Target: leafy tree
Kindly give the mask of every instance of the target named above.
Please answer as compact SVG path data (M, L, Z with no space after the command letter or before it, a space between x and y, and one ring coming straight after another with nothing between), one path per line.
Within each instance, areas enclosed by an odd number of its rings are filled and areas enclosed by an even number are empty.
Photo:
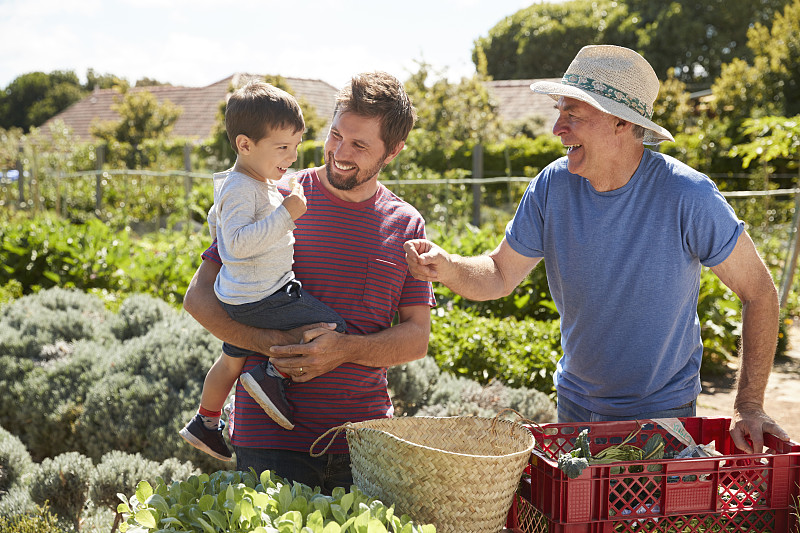
M731 150L731 157L743 156L742 166L747 169L753 160L768 163L778 159L793 161L798 159L798 151L800 151L800 114L791 118L771 116L745 120L743 124L743 133L751 139L749 142L734 146Z
M226 102L224 101L219 104L216 115L216 119L210 137L203 143L202 150L202 156L207 167L213 170L222 170L231 166L235 160L236 154L230 144L225 127L225 116Z
M143 77L136 81L135 86L138 87L164 86L170 85L169 83L161 82L152 78L147 77Z
M34 72L21 75L14 79L0 94L0 127L5 128L18 127L27 132L31 127L40 125L49 118L82 98L85 93L77 77L73 71L55 71L48 74L41 72Z
M98 74L91 68L87 70L87 81L85 85L86 90L91 91L95 89L104 89L119 88L122 90L127 90L130 85L128 81L123 78L120 78L112 74Z
M791 116L800 113L800 0L794 0L783 12L776 15L770 28L757 22L748 32L747 46L754 58L751 63L738 58L723 66L721 76L713 83L712 90L715 98L714 110L726 127L727 133L737 142L743 139L737 129L745 119L772 116Z
M495 79L514 79L560 77L581 47L586 45L613 42L620 45L633 46L633 34L628 31L628 11L625 3L611 0L574 0L561 3L537 3L504 19L489 31L488 36L476 40L472 61L478 64L481 52L486 55L487 74Z
M18 158L20 144L24 137L21 129L17 127L13 127L8 129L4 129L0 128L0 170L14 169Z
M181 109L169 101L159 102L155 95L146 90L126 91L112 108L121 115L118 121L92 125L91 131L94 136L106 142L109 147L109 155L118 157L130 168L144 167L148 164L140 150L147 140L165 140L180 115Z
M213 169L222 169L230 167L237 156L230 145L225 126L225 113L226 103L222 101L218 107L216 121L210 137L204 144L203 148L207 166ZM305 98L298 96L286 79L281 76L266 75L263 80L295 96L303 114L306 130L303 136L305 140L313 140L319 138L328 120L319 116L314 107L309 104ZM238 88L231 86L230 93Z
M706 88L719 73L723 64L739 57L749 60L754 56L743 45L748 30L752 25L769 21L790 0L673 0L665 2L646 0L574 0L557 4L544 3L532 5L499 22L486 37L476 41L473 59L477 64L477 51L484 50L488 61L488 74L497 79L560 77L580 48L592 44L615 44L635 49L648 59L659 77L664 79L669 71L673 71L678 79L686 83L698 83Z
M674 135L688 130L692 130L696 123L693 113L693 108L690 102L690 96L686 88L686 84L678 79L673 72L669 72L666 80L661 83L658 97L654 105L653 117L656 122L667 129Z
M487 78L480 74L463 78L457 83L449 81L439 72L433 72L431 66L423 62L419 64L419 70L405 82L405 88L417 111L418 121L412 133L413 137L407 144L409 151L403 154L402 160L416 160L426 153L425 157L439 153L445 162L439 168L452 168L448 161L462 145L471 147L478 143L496 142L503 134L501 122L497 115L488 90L482 82Z
M672 69L679 80L708 88L711 81L718 76L723 65L738 57L747 60L752 59L751 50L744 46L748 30L753 24L767 23L789 0L673 0L666 2L653 2L649 0L624 0L631 14L631 23L636 26L636 47L650 62L661 79Z

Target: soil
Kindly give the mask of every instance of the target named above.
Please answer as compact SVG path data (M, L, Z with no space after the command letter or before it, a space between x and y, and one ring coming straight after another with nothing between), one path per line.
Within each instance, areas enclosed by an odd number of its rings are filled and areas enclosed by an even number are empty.
M776 358L765 393L765 410L790 436L793 441L800 442L800 410L797 405L800 401L800 322L796 321L788 330L789 339L786 354ZM735 392L735 366L723 375L709 376L701 376L703 390L697 401L697 416L708 417L731 417Z

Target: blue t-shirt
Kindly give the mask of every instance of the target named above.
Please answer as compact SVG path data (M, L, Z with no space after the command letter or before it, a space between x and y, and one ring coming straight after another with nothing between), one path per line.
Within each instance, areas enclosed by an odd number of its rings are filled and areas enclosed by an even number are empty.
M506 239L513 249L526 257L543 257L552 296L561 317L563 355L553 378L559 394L593 411L606 415L621 416L676 407L694 399L701 390L699 375L703 347L697 310L701 265L711 267L726 260L745 227L709 178L669 156L646 150L638 169L624 188L598 193L584 177L568 172L566 158L559 159L544 169L529 185L513 219L506 228Z

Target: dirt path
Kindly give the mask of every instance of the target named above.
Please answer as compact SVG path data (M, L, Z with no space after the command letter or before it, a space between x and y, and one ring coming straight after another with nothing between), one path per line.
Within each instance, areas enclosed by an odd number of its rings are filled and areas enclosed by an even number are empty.
M765 395L765 410L778 422L794 441L800 442L800 321L789 328L789 345L786 355L777 359L771 373ZM716 416L731 417L734 398L734 385L735 370L731 369L730 374L702 380L703 391L698 399L697 415L709 417Z

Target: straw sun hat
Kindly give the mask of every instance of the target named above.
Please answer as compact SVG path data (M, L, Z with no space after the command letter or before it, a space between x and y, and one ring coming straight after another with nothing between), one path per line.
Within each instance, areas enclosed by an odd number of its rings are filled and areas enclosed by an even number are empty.
M653 105L659 92L659 81L651 65L640 55L631 49L610 45L595 45L582 48L569 66L560 83L548 82L535 82L529 87L535 92L548 95L557 100L562 96L576 99L589 104L604 112L646 128L643 144L657 144L663 141L674 141L672 135L665 129L652 121Z

